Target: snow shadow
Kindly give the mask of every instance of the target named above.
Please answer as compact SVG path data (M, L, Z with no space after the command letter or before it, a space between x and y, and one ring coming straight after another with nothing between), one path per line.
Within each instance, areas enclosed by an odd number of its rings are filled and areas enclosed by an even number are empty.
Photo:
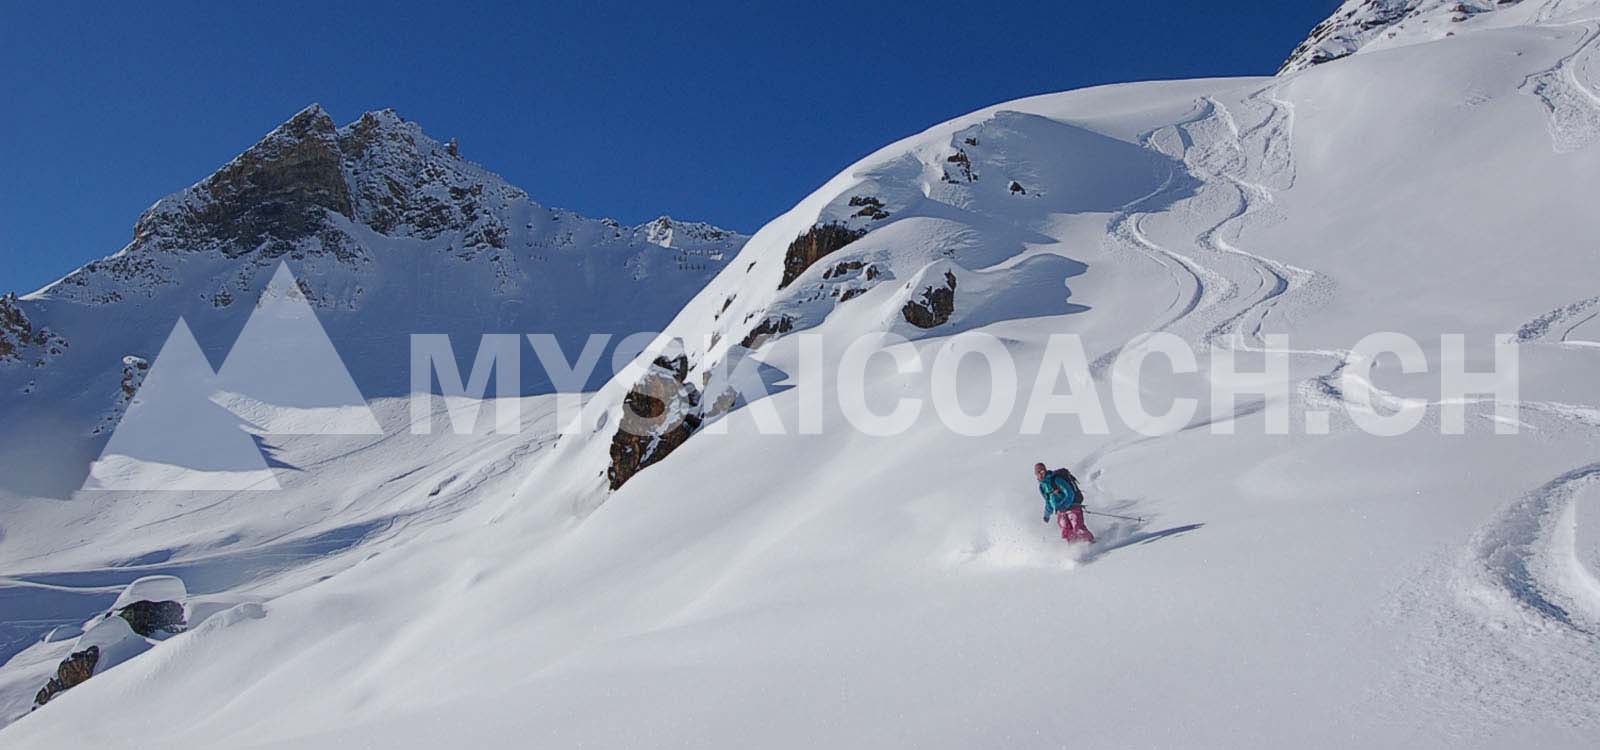
M206 595L230 590L309 561L348 550L389 527L393 519L384 519L348 525L308 537L232 552L168 563L173 551L161 550L145 557L163 559L156 564L134 564L78 571L38 573L0 577L0 665L59 627L72 628L105 611L129 583L141 578L157 575L176 576L185 582L191 595Z
M1102 532L1098 534L1096 543L1085 548L1078 558L1079 563L1086 563L1104 556L1114 551L1133 546L1146 544L1183 535L1203 528L1203 522L1178 526L1152 531L1143 531L1142 527L1147 524L1139 522L1119 522L1108 527Z

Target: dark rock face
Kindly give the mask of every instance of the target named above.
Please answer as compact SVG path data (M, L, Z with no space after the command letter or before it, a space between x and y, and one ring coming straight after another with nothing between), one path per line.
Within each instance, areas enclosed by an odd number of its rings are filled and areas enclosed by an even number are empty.
M1026 189L1017 181L1011 181L1009 187L1010 193L1017 194L1026 195L1027 193Z
M66 347L66 341L46 328L35 327L23 309L23 304L13 292L0 295L0 363L11 361L20 361L36 354L35 361L42 361L45 357L57 355Z
M100 656L99 647L91 646L84 651L73 653L58 666L57 675L49 681L45 687L40 690L35 699L36 707L44 705L61 693L82 683L92 677Z
M1514 7L1521 4L1522 0L1463 0L1453 3L1430 3L1423 0L1346 0L1333 14L1314 28L1306 40L1295 49L1278 71L1280 75L1302 70L1355 54L1374 40L1393 35L1397 29L1409 26L1414 30L1432 23L1436 31L1448 36L1454 34L1439 27L1447 23L1460 23L1478 15Z
M952 183L961 182L971 183L977 181L978 175L973 169L970 156L963 150L958 150L956 154L946 157L947 166L942 176L943 181ZM953 167L955 174L950 171Z
M826 280L837 278L841 278L855 271L861 270L864 266L864 262L858 260L842 262L836 265L824 272L823 277Z
M18 307L16 295L8 293L0 297L0 361L11 360L20 358L19 352L23 346L36 343L36 334L31 323L25 313Z
M220 239L222 252L231 258L260 249L271 258L288 252L296 243L323 231L326 210L348 217L353 215L352 199L341 168L342 161L335 122L320 107L312 106L301 112L196 187L203 200L192 200L176 206L157 205L141 217L135 229L135 243L176 250L199 249Z
M1279 74L1310 67L1339 59L1353 53L1360 34L1398 22L1412 11L1411 4L1386 0L1367 0L1364 4L1353 6L1348 3L1315 27L1307 38L1291 54L1279 70Z
M116 613L128 622L133 631L144 637L152 637L162 633L174 633L181 632L185 626L184 609L180 603L173 601L163 601L157 602L141 600L128 605Z
M787 316L779 316L774 318L767 318L749 332L741 342L741 346L754 350L773 337L793 330L794 320Z
M527 197L516 190L512 195L486 195L485 184L464 177L459 149L447 146L442 154L431 152L415 127L409 125L391 110L369 112L341 132L338 145L353 173L356 217L380 233L432 239L447 231L466 229L470 235L462 239L465 246L504 249L508 229L488 211L490 203ZM443 184L445 190L428 189Z
M891 214L884 209L884 205L880 199L870 196L852 196L849 201L849 205L859 209L852 217L866 217L877 221L886 218Z
M119 404L125 404L134 397L150 367L149 361L141 357L130 355L123 358L123 364L122 377L120 383L120 397Z
M149 292L173 284L173 256L215 253L265 267L280 258L330 257L355 269L374 261L353 224L390 236L429 240L448 236L452 243L444 250L468 261L483 253L497 264L496 274L510 276L499 256L510 246L512 233L505 217L508 206L529 200L526 194L431 138L391 110L368 113L342 129L317 105L304 109L205 180L158 202L139 218L132 243L120 254L87 264L66 277L56 288L77 301L103 305L123 300L119 287ZM357 287L330 299L307 291L315 307L355 307L364 289ZM225 287L206 294L214 307L232 306L235 292Z
M924 290L921 300L912 300L907 302L902 309L903 316L911 324L923 329L931 329L948 321L954 311L955 293L957 281L953 273L946 271L946 284L938 287L929 286Z
M703 419L698 413L700 395L693 385L686 383L689 370L687 358L680 354L672 357L658 357L647 372L625 397L622 418L609 450L611 461L607 472L610 489L616 490L643 469L661 460L686 441L701 426Z
M113 429L131 404L149 371L150 365L149 361L136 355L127 355L122 358L122 371L119 388L114 398L110 409L103 413L98 424L90 430L90 434L98 435Z
M784 260L784 272L779 288L785 288L816 262L848 245L865 234L866 230L853 230L843 225L830 223L815 226L792 242L787 249Z

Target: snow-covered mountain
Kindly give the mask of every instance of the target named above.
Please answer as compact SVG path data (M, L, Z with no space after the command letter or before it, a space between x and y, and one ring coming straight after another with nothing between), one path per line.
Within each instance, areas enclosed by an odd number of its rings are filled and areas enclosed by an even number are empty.
M5 692L82 674L88 645L145 651L61 693L0 733L7 746L552 747L1592 747L1600 733L1600 517L1590 512L1600 478L1600 331L1592 199L1600 188L1599 5L1528 1L1453 23L1456 35L1290 68L1278 77L1122 84L1007 102L916 133L857 162L754 235L668 324L657 348L586 399L586 419L567 426L549 394L526 397L522 434L415 435L399 400L374 399L383 437L278 440L280 493L266 497L114 497L86 516L37 502L17 506L0 554L14 578L5 599L95 619L45 637L0 669ZM1098 388L1100 405L1121 381L1154 412L1195 395L1198 410L1177 429L1153 435L1114 421L1102 432L1085 401L1033 424L1020 404L993 430L956 430L936 412L952 403L975 415L1008 387ZM1232 401L1205 401L1210 386L1240 378L1203 356L1190 373L1154 364L1133 380L1118 359L1148 332L1234 355L1253 372L1281 353L1291 388ZM1510 333L1521 375L1514 416L1479 398L1442 394L1443 334L1463 334L1473 372L1498 366L1493 336ZM1070 551L1040 518L1032 462L1071 465L1088 494L1099 543ZM188 633L134 637L122 587L151 573L181 578ZM928 364L972 344L968 332L988 333L1016 371L977 369L951 386ZM1358 340L1384 330L1411 336L1431 370L1352 353ZM832 378L864 334L909 338L865 364L858 394ZM1368 434L1355 418L1411 410L1422 425L1395 438ZM898 431L863 430L858 405L882 416L908 398L924 404ZM1411 22L1349 17L1392 5L1351 4L1319 32ZM1056 383L1070 359L1086 363L1090 382ZM730 393L743 376L772 388L762 399ZM1078 334L1082 353L1055 349L1057 333Z
M213 363L221 363L278 265L285 261L368 398L408 393L410 334L449 333L457 349L469 357L482 334L555 332L574 357L589 333L627 334L658 329L723 266L746 238L735 232L665 217L635 227L542 206L492 172L463 158L455 142L440 143L390 110L371 112L340 128L319 105L301 111L208 178L155 204L138 220L130 245L27 296L0 298L0 404L14 428L0 435L0 462L13 469L0 479L0 490L60 497L76 488L119 417L130 379L123 360L150 361L182 316ZM526 393L551 390L545 375L535 370L522 379ZM611 373L600 367L594 385Z
M1307 40L1297 47L1282 67L1280 73L1293 72L1354 54L1440 40L1481 30L1534 25L1559 25L1570 21L1581 23L1590 15L1595 0L1346 0L1335 13L1315 28Z

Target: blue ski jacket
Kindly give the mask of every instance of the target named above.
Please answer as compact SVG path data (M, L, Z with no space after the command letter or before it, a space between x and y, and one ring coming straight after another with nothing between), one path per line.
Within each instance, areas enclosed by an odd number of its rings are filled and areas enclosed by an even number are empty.
M1082 498L1074 490L1071 483L1052 470L1039 484L1039 490L1044 500L1045 515L1049 516L1057 512L1067 510L1081 502Z

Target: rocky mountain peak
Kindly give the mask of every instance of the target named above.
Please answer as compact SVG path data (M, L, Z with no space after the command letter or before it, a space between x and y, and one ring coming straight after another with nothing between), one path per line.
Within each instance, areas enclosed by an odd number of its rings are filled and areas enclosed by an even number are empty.
M464 232L463 243L468 248L504 248L508 228L491 209L529 200L526 194L492 173L462 158L454 140L444 145L390 109L364 113L356 122L337 130L337 144L355 203L353 218L379 232L431 239L451 230Z
M123 252L73 272L54 289L84 301L113 302L122 298L128 281L147 287L161 284L165 256L215 252L229 258L249 257L262 267L281 257L328 256L350 267L371 259L358 228L397 238L440 242L445 251L464 259L480 256L498 259L518 230L549 236L526 239L525 248L571 246L575 225L555 226L566 213L535 205L524 191L462 156L455 139L442 143L391 109L367 112L341 128L321 106L314 103L294 115L205 180L157 202L138 220L133 241ZM686 253L682 264L700 266L691 256L715 256L738 245L741 235L708 224L661 218L631 229L611 220L600 221L610 239L645 242ZM97 277L109 277L110 284L93 283Z
M134 245L161 249L194 251L215 250L232 257L262 249L271 255L281 255L297 243L324 230L327 211L348 217L353 214L352 195L344 176L337 128L329 115L315 103L286 121L208 178L186 190L158 202L141 217L135 228Z
M1480 29L1549 22L1582 11L1595 4L1593 0L1346 0L1331 16L1315 27L1307 39L1296 48L1280 69L1279 74L1291 73L1359 53L1437 40Z
M214 253L230 258L248 258L264 268L280 257L326 257L351 268L371 259L359 227L390 237L445 241L446 250L464 257L506 248L513 206L530 204L528 196L496 175L462 158L453 142L442 144L390 109L369 112L341 128L321 106L313 103L284 122L207 178L154 204L137 222L132 243L119 254L88 264L56 284L52 291L83 301L114 302L125 297L130 288L150 289L171 283L172 264L178 257Z
M669 216L663 215L637 228L643 233L645 240L653 244L679 249L693 248L698 245L715 244L723 244L736 233L702 222L691 222L676 220Z
M330 215L343 216L381 233L432 239L452 229L470 234L468 245L503 247L504 225L484 226L486 201L526 200L526 195L491 173L460 158L458 151L433 139L391 109L368 112L341 129L318 104L303 109L207 179L154 205L138 222L134 246L187 251L218 250L230 258L256 252L270 259L292 251L356 257L361 253L328 219Z

